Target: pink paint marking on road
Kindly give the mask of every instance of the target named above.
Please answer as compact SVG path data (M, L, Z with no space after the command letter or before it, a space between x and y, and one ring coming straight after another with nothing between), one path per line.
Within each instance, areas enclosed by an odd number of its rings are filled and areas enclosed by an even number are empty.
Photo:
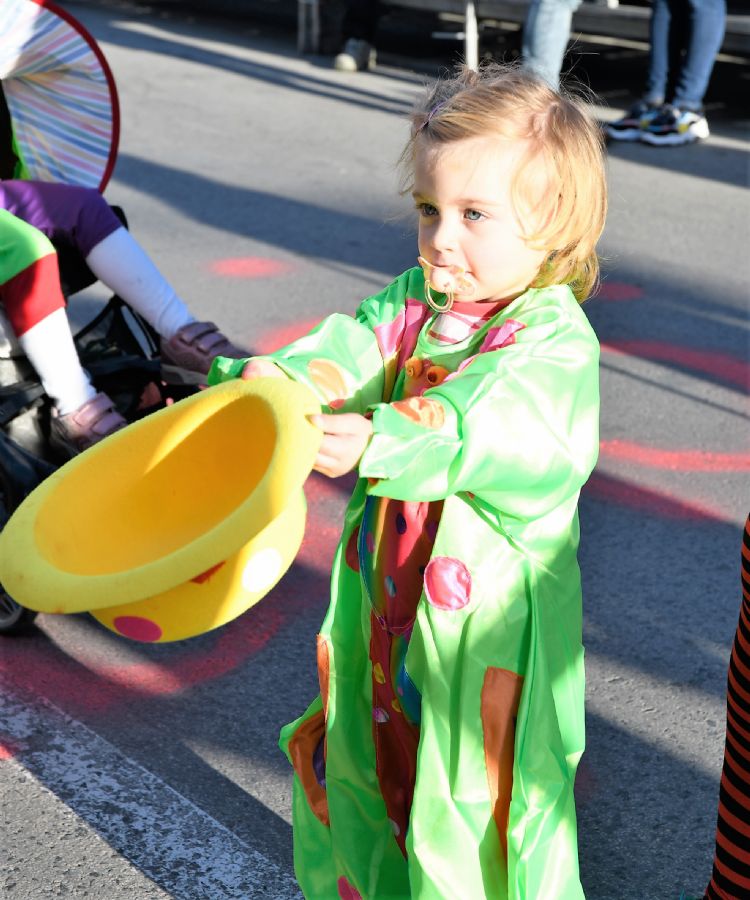
M140 699L174 695L230 674L266 648L308 607L319 605L322 613L327 601L330 569L339 535L339 512L343 507L343 498L339 484L318 475L308 481L308 520L305 539L290 572L266 598L242 616L210 634L186 642L177 650L164 645L165 654L130 663L109 664L85 653L79 658L69 656L53 642L35 643L31 649L25 641L6 641L0 658L0 673L20 691L43 696L74 714L79 710L102 713ZM310 572L320 576L319 584L311 585Z
M644 290L636 285L624 282L604 280L595 296L596 299L602 299L608 301L628 301L640 299L644 296Z
M132 701L134 696L155 697L180 693L205 682L215 680L233 671L269 644L295 611L286 604L275 606L271 603L258 605L251 616L245 616L225 626L213 635L186 643L181 656L171 656L162 663L154 659L132 663L106 664L95 658L71 658L53 644L45 644L30 651L24 642L9 641L0 660L0 673L19 687L43 696L69 710L83 709L100 712Z
M9 742L0 740L0 761L13 759L18 755L18 751L16 747Z
M671 450L645 446L632 442L615 439L601 441L600 446L601 455L613 459L635 463L641 466L679 471L700 472L715 472L746 471L750 470L750 453L722 453L694 450Z
M269 353L303 336L319 323L320 319L316 318L292 323L285 325L261 335L256 341L257 353L262 354Z
M248 256L250 257L227 258L213 261L209 266L209 270L214 274L224 277L249 279L268 278L287 274L294 271L295 267L292 263L270 258Z
M652 341L624 341L612 343L601 343L602 350L611 353L638 357L656 362L672 363L713 377L720 381L746 390L750 380L747 361L726 354L683 347L667 343Z
M594 500L609 503L632 509L650 516L681 521L695 521L732 522L731 517L724 511L701 501L687 500L664 491L659 491L638 486L612 477L596 471L584 487L583 491L586 496Z

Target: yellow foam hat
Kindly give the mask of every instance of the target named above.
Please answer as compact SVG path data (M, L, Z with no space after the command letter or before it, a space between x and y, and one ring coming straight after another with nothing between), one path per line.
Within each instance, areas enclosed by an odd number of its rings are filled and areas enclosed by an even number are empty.
M200 634L235 618L263 597L288 569L302 541L306 510L303 485L312 468L323 435L306 418L321 408L310 389L284 378L263 378L249 381L235 380L212 387L159 411L106 438L60 468L26 498L0 533L0 581L7 592L26 608L49 613L91 612L103 625L120 634L143 641L173 641Z

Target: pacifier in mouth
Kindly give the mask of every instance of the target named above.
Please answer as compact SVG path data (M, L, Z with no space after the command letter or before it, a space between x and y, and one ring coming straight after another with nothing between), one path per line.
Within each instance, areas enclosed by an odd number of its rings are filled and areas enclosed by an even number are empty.
M472 279L467 276L463 267L457 265L441 266L435 266L423 257L419 255L418 262L424 272L425 286L425 298L428 305L437 312L444 312L451 309L456 292L472 295L476 287ZM445 295L445 302L441 305L433 296L433 290Z

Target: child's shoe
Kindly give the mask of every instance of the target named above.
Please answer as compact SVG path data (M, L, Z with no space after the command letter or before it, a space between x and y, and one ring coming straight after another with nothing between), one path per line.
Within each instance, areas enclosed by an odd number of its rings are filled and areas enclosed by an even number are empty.
M659 146L672 146L685 144L705 139L709 136L709 130L706 118L701 111L683 110L670 105L665 105L658 115L650 121L642 133L641 140L646 143Z
M661 107L649 103L645 101L639 101L621 118L607 124L604 129L607 136L613 140L626 141L639 141L644 131L653 120L659 115Z
M71 458L114 432L119 430L128 424L124 417L116 410L113 401L105 394L100 392L77 409L64 415L57 415L53 412L51 423L50 444L54 449Z
M167 380L191 381L197 380L184 377L185 372L205 376L208 372L215 357L222 356L239 359L249 357L249 353L235 346L220 332L215 324L210 322L193 322L181 328L171 339L161 341L162 370Z
M343 50L335 57L334 68L339 71L354 72L368 69L374 67L376 60L376 51L367 41L350 37L346 42Z

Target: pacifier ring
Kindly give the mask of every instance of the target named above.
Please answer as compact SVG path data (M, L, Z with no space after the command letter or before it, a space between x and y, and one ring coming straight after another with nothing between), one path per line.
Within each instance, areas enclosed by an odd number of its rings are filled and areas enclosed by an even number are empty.
M443 305L436 301L432 293L432 287L429 279L425 279L424 285L425 299L429 307L436 312L440 313L449 311L452 307L453 303L453 292L448 290L445 294L446 299Z

